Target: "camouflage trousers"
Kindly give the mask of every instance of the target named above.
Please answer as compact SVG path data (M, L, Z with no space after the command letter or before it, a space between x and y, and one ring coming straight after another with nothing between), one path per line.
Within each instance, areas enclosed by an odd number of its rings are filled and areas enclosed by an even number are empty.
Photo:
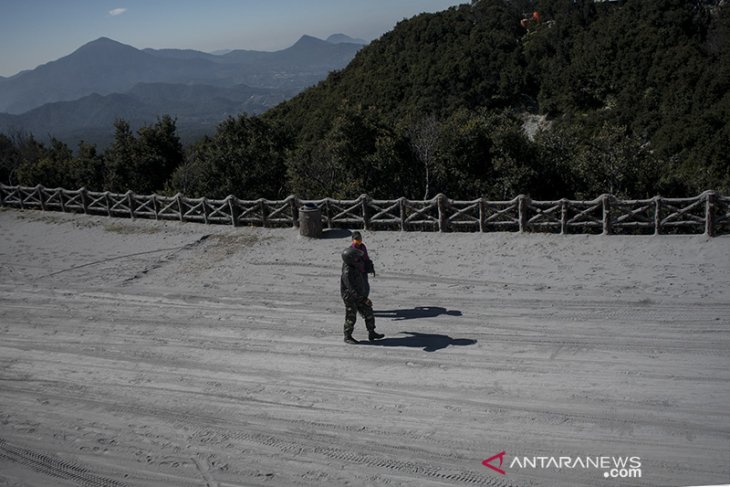
M375 320L372 306L362 303L346 303L344 330L345 334L352 334L357 318L358 313L364 318L367 330L371 331L375 329Z

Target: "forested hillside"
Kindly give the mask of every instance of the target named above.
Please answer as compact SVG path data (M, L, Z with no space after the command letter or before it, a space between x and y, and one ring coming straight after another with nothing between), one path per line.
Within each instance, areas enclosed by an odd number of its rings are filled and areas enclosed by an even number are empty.
M692 195L710 188L730 194L730 8L725 1L649 0L598 2L581 0L480 0L436 14L424 14L401 22L390 32L361 50L348 67L258 118L239 117L219 125L216 135L197 142L178 162L164 165L169 177L144 190L183 191L190 195L221 196L232 190L242 197L274 197L293 192L303 197L372 195L378 197L432 197L440 191L453 198L509 198L522 192L535 198L590 197L606 192L629 197ZM19 156L30 140L19 136L0 138L1 179L52 185L30 156ZM109 188L108 165L102 153L97 183Z
M404 22L359 53L347 69L270 112L267 116L299 136L298 155L290 166L291 179L299 192L348 192L348 186L358 185L357 191L393 184L386 192L395 195L399 183L408 184L407 194L423 196L428 171L429 195L442 191L449 195L503 197L525 192L541 197L588 195L606 192L635 196L694 193L706 188L730 188L730 69L729 6L682 0L631 0L624 2L553 0L515 2L483 0L438 14L426 14ZM388 175L373 183L369 171L390 166L387 152L398 152L399 142L410 148L395 167L403 170L404 182ZM316 188L315 171L327 172L334 165L350 176L329 188ZM545 116L547 129L537 133L532 142L522 134L523 121ZM340 148L366 145L361 134L371 134L370 153L364 159L350 158ZM354 129L363 122L378 130ZM536 10L540 21L531 18Z

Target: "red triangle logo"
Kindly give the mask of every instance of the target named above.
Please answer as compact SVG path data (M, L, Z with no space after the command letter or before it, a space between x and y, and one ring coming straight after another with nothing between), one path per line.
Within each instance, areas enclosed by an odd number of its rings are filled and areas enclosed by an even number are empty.
M506 475L506 472L502 469L495 466L490 463L499 458L499 467L501 467L503 463L503 459L507 452L503 451L502 452L487 459L483 460L482 464L487 467L493 470L502 475Z

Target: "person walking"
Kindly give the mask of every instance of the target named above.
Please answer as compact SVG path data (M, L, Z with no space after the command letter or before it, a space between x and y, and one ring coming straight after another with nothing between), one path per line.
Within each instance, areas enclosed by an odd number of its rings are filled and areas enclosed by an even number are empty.
M385 336L375 331L375 320L371 301L369 297L369 287L364 276L364 253L352 246L343 250L341 254L343 262L340 283L341 296L345 305L344 342L350 344L360 343L352 336L358 313L363 317L368 333L368 339L372 342Z
M351 247L357 249L363 253L363 257L364 273L371 274L375 275L374 264L368 253L367 248L363 241L362 234L358 231L353 232L351 237L352 241Z
M358 231L354 231L351 236L352 240L351 247L358 250L363 253L362 263L360 267L360 270L363 276L368 293L370 288L368 274L372 274L375 275L374 264L368 253L367 248L363 241L362 234Z

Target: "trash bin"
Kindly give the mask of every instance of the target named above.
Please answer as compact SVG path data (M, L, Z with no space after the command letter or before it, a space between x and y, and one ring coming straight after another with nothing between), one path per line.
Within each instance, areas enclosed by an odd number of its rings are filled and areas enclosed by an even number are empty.
M320 238L322 234L321 209L314 204L308 203L299 208L299 217L300 235L312 238Z

